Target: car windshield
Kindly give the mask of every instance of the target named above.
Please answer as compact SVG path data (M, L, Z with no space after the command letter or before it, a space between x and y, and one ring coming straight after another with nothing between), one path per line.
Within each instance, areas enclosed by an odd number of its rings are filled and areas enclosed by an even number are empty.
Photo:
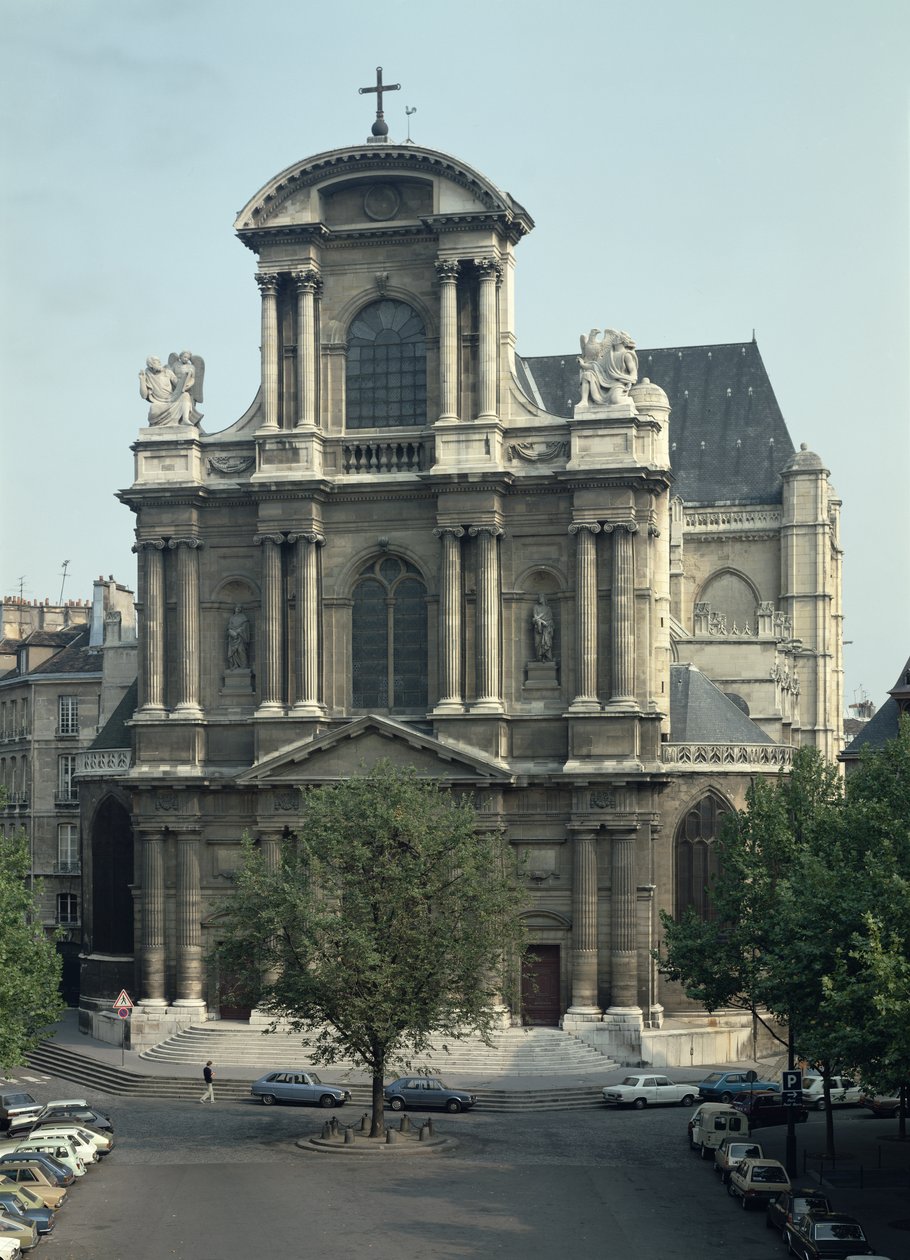
M816 1240L838 1240L865 1241L863 1232L859 1224L843 1222L820 1222L815 1226L814 1236Z
M786 1180L786 1176L781 1169L771 1166L766 1166L760 1165L753 1168L751 1172L751 1179L753 1182L772 1183L779 1183Z
M801 1214L805 1214L809 1212L813 1212L817 1213L829 1210L829 1204L827 1199L823 1196L806 1196L804 1197L795 1197L793 1201L793 1212Z

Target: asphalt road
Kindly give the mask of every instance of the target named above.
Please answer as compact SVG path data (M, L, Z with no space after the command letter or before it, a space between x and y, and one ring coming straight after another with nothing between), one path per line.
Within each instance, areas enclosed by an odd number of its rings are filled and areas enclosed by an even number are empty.
M93 1094L115 1122L117 1149L75 1186L54 1233L32 1254L52 1260L236 1260L257 1255L286 1260L312 1256L388 1260L492 1256L530 1260L649 1257L683 1260L732 1256L739 1260L772 1260L785 1254L779 1237L765 1228L763 1212L745 1213L725 1194L710 1166L689 1154L684 1132L689 1111L675 1108L485 1115L481 1112L433 1118L436 1130L459 1138L457 1150L424 1157L354 1159L301 1152L294 1139L320 1131L327 1114L315 1109L226 1102L214 1105L124 1100ZM886 1228L902 1192L838 1192L837 1206L862 1218L872 1239L891 1260L910 1260L910 1233ZM843 1138L871 1131L851 1126L884 1124L852 1109L837 1116ZM822 1117L813 1115L800 1130L800 1148L819 1144ZM757 1135L770 1155L778 1156L784 1133L776 1128ZM361 1113L346 1107L338 1116L350 1123ZM65 1097L82 1092L60 1083Z

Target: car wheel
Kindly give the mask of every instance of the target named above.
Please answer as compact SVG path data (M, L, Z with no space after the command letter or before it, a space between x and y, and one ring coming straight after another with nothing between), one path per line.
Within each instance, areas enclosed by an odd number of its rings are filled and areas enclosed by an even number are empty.
M700 1158L703 1160L706 1160L711 1157L712 1153L710 1149L702 1145L699 1149Z
M825 1105L824 1097L820 1097L817 1101L815 1105L817 1111L824 1111Z
M726 1091L721 1094L720 1099L721 1104L729 1105L732 1101L732 1093Z
M445 1106L445 1110L450 1113L457 1113L462 1110L462 1106L459 1100L454 1098L447 1100Z
M741 1206L744 1211L749 1211L749 1201L744 1195L741 1199Z
M261 1101L263 1105L271 1105L275 1104L276 1100L275 1096L271 1094L266 1093L266 1094L261 1095Z
M643 1098L638 1098L633 1101L632 1105L634 1109L640 1110L645 1108L646 1104L646 1100Z
M399 1096L393 1096L390 1101L390 1108L394 1111L403 1111L405 1106L403 1098Z
M685 1107L689 1107L693 1105L695 1098L693 1094L685 1094L680 1101L680 1106Z
M324 1094L319 1097L319 1106L325 1109L334 1107L336 1104L336 1100L332 1095Z
M727 1181L727 1192L730 1197L735 1197L735 1191L731 1182Z

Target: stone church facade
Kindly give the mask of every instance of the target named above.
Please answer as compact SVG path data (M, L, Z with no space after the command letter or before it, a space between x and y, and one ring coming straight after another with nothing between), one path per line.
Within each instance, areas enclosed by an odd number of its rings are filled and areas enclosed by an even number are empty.
M255 258L261 315L261 388L251 407L226 430L203 433L195 408L204 364L188 354L148 369L142 391L151 409L135 443L135 483L120 496L136 515L140 628L137 708L128 727L129 770L92 790L88 863L120 864L98 906L87 896L82 1001L86 1013L102 1011L123 985L139 999L133 1044L226 1009L206 958L247 830L275 860L296 822L299 786L335 781L384 756L473 795L482 825L499 827L528 858L528 934L535 954L510 999L512 1020L563 1025L596 1041L648 1044L650 1061L670 1061L651 1042L710 1022L659 976L649 954L659 938L659 910L702 904L718 825L757 774L776 774L801 743L835 757L841 746L841 567L837 499L818 456L793 448L755 343L637 351L627 334L595 330L581 338L581 354L523 359L516 346L513 281L517 247L534 224L522 206L456 157L380 138L297 162L268 183L238 215L236 233ZM95 945L115 902L118 940Z

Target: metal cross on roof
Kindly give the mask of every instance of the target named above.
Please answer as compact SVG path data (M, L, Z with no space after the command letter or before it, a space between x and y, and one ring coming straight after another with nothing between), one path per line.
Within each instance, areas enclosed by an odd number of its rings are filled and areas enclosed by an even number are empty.
M384 122L383 105L383 91L401 90L401 84L384 85L382 79L382 67L378 65L376 69L377 79L376 86L359 88L359 94L377 94L377 110L376 119L372 126L372 136L386 136L388 132L388 125Z

